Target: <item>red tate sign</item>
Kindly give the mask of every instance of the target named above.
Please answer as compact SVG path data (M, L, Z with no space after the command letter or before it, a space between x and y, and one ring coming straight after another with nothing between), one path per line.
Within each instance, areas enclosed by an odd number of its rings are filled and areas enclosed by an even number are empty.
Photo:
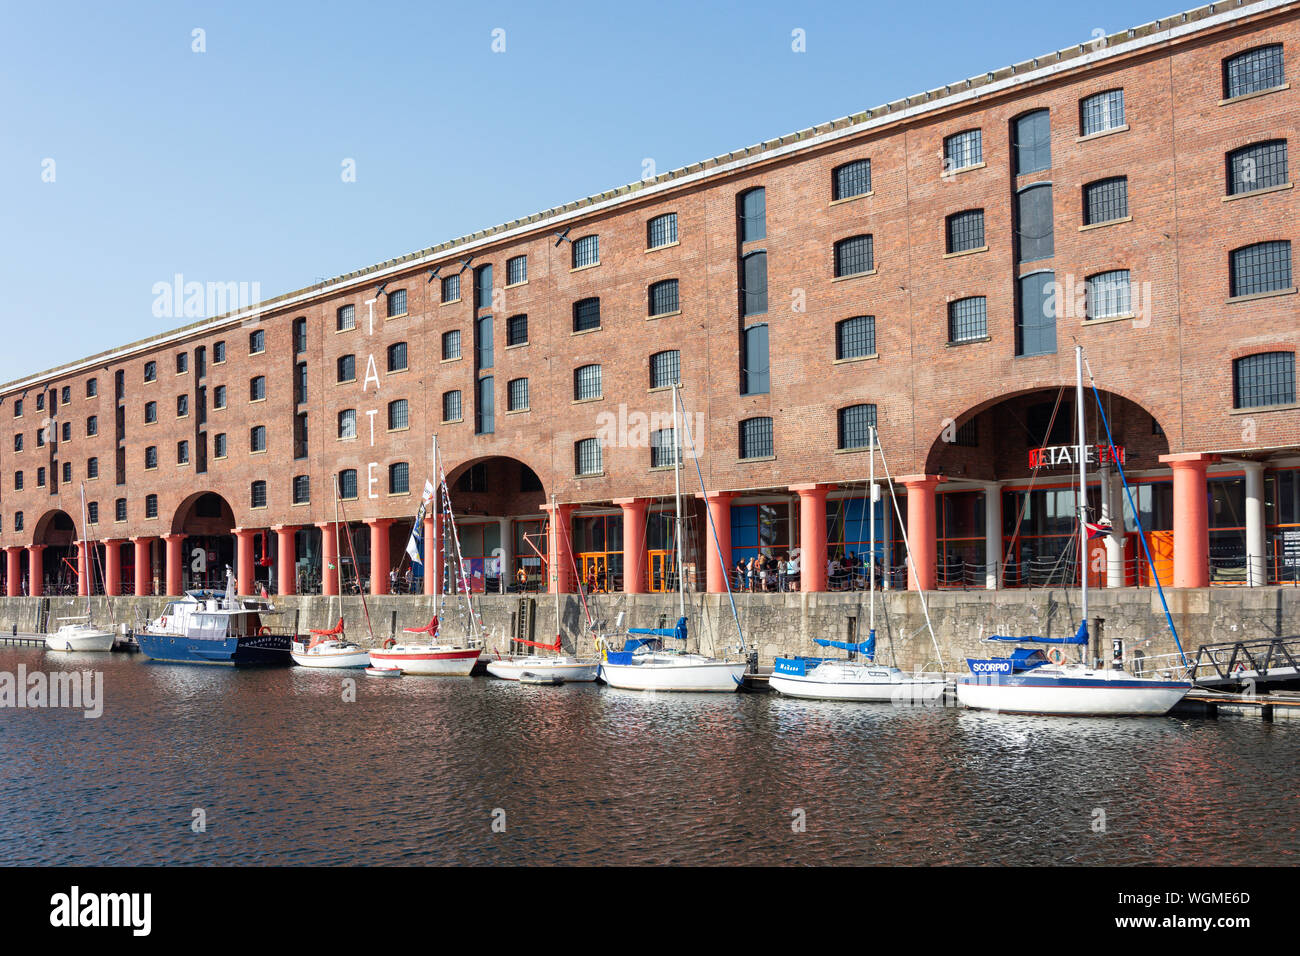
M1047 446L1029 450L1029 465L1031 469L1066 467L1077 467L1077 445L1063 445L1061 446ZM1124 446L1104 445L1088 445L1085 452L1087 464L1093 467L1111 463L1126 464Z

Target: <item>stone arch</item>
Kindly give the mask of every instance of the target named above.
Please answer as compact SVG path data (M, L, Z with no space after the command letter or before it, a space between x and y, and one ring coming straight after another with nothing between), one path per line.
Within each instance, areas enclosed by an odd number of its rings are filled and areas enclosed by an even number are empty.
M43 514L34 527L32 535L32 543L38 545L68 547L74 545L78 535L76 523L70 515L61 509L53 509Z
M222 535L232 533L236 524L233 509L222 495L210 491L201 491L192 494L183 500L174 512L170 530L174 534L189 534Z

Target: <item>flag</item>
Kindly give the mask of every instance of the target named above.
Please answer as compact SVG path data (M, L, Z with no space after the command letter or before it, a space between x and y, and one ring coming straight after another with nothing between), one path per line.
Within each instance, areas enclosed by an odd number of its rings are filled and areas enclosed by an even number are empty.
M406 552L414 564L423 564L423 526L428 507L434 496L435 490L430 481L426 479L421 502L406 547Z
M1113 531L1111 524L1085 522L1085 526L1088 531L1088 540L1092 540L1101 537L1112 535Z

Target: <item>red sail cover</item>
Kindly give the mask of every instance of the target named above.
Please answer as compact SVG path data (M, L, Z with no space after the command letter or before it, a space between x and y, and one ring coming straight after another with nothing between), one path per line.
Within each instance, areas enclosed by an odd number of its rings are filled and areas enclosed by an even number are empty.
M431 637L436 637L439 630L439 622L436 615L427 626L423 628L403 628L404 632L416 634L421 633L427 634Z
M558 634L555 641L550 644L531 641L523 639L516 639L518 643L531 647L558 652L562 649L561 644L561 638Z

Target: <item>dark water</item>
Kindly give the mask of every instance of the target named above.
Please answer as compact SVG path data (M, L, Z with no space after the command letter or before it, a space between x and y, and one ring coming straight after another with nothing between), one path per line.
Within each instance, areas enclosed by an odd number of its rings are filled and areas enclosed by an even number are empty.
M1300 726L1246 720L1029 718L933 708L799 702L772 695L642 695L590 685L537 689L490 679L356 678L357 701L342 702L343 674L299 669L241 670L154 664L121 655L46 655L36 650L3 648L0 670L97 668L104 673L106 709L96 721L69 710L0 710L0 864L667 864L1295 864L1300 861ZM207 832L192 832L194 808L205 811ZM505 832L492 831L496 809L505 810ZM1105 813L1105 832L1094 832L1097 808ZM793 831L801 809L806 829Z

